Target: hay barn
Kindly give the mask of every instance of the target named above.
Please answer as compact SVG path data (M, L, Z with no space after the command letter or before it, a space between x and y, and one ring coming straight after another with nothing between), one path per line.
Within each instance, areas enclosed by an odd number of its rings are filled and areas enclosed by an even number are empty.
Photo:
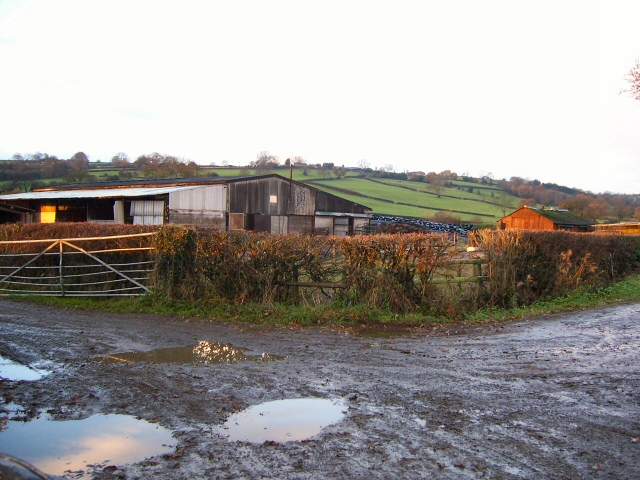
M0 221L7 222L43 223L60 222L95 222L125 224L190 224L212 226L220 229L264 231L274 233L322 233L341 236L349 235L369 224L371 208L364 206L276 174L242 177L207 177L109 182L98 182L37 189L31 192L0 195Z
M509 229L552 230L561 230L577 232L587 232L592 230L592 223L566 210L547 207L535 208L525 206L498 220L498 228L502 230Z

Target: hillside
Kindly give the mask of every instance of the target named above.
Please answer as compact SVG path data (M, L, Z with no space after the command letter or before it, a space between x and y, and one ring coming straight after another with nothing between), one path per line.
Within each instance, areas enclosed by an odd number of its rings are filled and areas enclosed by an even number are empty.
M307 180L305 183L323 190L371 207L375 213L404 216L431 218L443 212L464 221L473 221L477 223L494 222L503 216L503 211L496 199L500 194L500 189L478 189L471 192L457 187L444 187L440 195L428 190L428 185L422 182L370 178L372 177L349 177L337 180ZM507 212L516 209L519 199L509 195Z
M271 172L294 179L319 189L370 207L374 213L451 222L471 222L477 225L494 225L497 220L522 205L545 205L566 208L579 215L591 220L614 222L640 217L640 195L595 194L552 184L543 184L539 181L512 177L508 180L501 179L461 177L448 171L438 174L430 173L425 177L436 176L435 184L426 182L424 177L411 177L407 174L380 171L338 168L329 168L324 165L295 166L291 172L288 166L275 165L259 170L254 166L232 167L184 165L178 161L171 163L175 167L188 167L192 170L170 172L162 169L162 158L154 170L129 163L119 167L103 162L88 163L81 175L77 175L70 161L49 158L42 161L0 161L0 193L25 191L45 185L75 182L104 181L123 179L177 177L193 175L206 176L240 176ZM431 183L434 177L425 179Z

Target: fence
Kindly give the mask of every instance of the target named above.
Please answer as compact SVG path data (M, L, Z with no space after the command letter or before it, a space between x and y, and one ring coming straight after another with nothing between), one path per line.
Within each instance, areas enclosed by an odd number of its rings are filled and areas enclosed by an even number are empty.
M155 267L153 256L152 238L154 233L135 234L101 237L8 241L0 241L0 296L19 295L99 297L134 296L150 292L150 277Z
M482 265L490 265L488 261L482 258L471 258L469 259L456 259L452 260L446 264L446 268L441 272L442 275L431 279L430 283L436 284L450 284L477 283L481 285L485 281L489 281L491 274L491 269L487 272L483 272ZM341 282L300 282L286 281L280 283L281 286L288 287L302 287L315 288L338 289L344 289L348 288L348 284Z

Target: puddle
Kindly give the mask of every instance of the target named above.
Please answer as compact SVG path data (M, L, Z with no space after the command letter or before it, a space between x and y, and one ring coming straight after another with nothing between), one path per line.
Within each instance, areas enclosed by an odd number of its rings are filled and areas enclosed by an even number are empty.
M342 400L334 400L314 398L301 398L299 399L290 399L268 402L250 407L243 411L230 416L224 424L215 429L220 435L225 436L231 441L241 441L255 443L262 443L266 441L283 442L306 440L318 434L325 427L336 423L344 417L346 407Z
M44 370L38 370L22 364L13 361L2 356L0 356L0 378L13 381L33 381L38 380L47 375L51 372Z
M73 472L73 478L90 478L94 470L99 471L107 465L119 465L139 462L149 457L171 452L176 445L170 431L160 426L125 415L112 414L110 415L97 415L81 420L53 421L47 415L25 422L9 420L4 430L0 431L0 449L3 453L28 462L46 474L60 476Z
M229 364L244 361L269 361L282 360L284 356L252 351L247 349L235 347L231 345L218 342L200 341L197 345L184 347L158 349L145 352L131 352L108 355L107 362L124 362L173 363Z
M396 325L389 325L385 326L361 326L352 328L353 334L361 337L372 338L384 338L405 337L413 335L413 331L408 327Z

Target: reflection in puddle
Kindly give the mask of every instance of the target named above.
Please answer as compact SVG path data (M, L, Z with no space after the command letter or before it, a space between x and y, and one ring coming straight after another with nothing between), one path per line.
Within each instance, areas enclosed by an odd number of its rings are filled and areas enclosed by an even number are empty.
M262 443L266 441L280 442L297 441L308 439L318 434L325 427L336 423L342 419L344 415L345 405L342 400L333 400L313 398L301 398L268 402L250 407L243 411L230 416L224 424L216 429L220 435L227 436L230 441L242 441L256 443Z
M45 370L37 370L25 365L13 361L0 356L0 378L13 381L33 381L38 380L51 373Z
M115 354L108 357L107 361L114 362L139 362L162 363L197 363L208 364L212 363L225 364L234 363L242 361L273 361L286 358L282 356L250 351L246 349L235 347L229 344L225 344L218 342L200 341L197 345L193 346L172 348L158 349L146 352L132 352Z
M82 474L91 475L85 470L100 469L107 465L120 465L138 462L152 456L168 453L176 446L170 431L160 426L125 415L111 414L113 415L96 415L83 420L54 421L45 416L26 422L8 420L6 430L0 431L0 451L11 456L27 461L40 470L50 475L62 475L66 472L74 472L73 478L83 478Z

